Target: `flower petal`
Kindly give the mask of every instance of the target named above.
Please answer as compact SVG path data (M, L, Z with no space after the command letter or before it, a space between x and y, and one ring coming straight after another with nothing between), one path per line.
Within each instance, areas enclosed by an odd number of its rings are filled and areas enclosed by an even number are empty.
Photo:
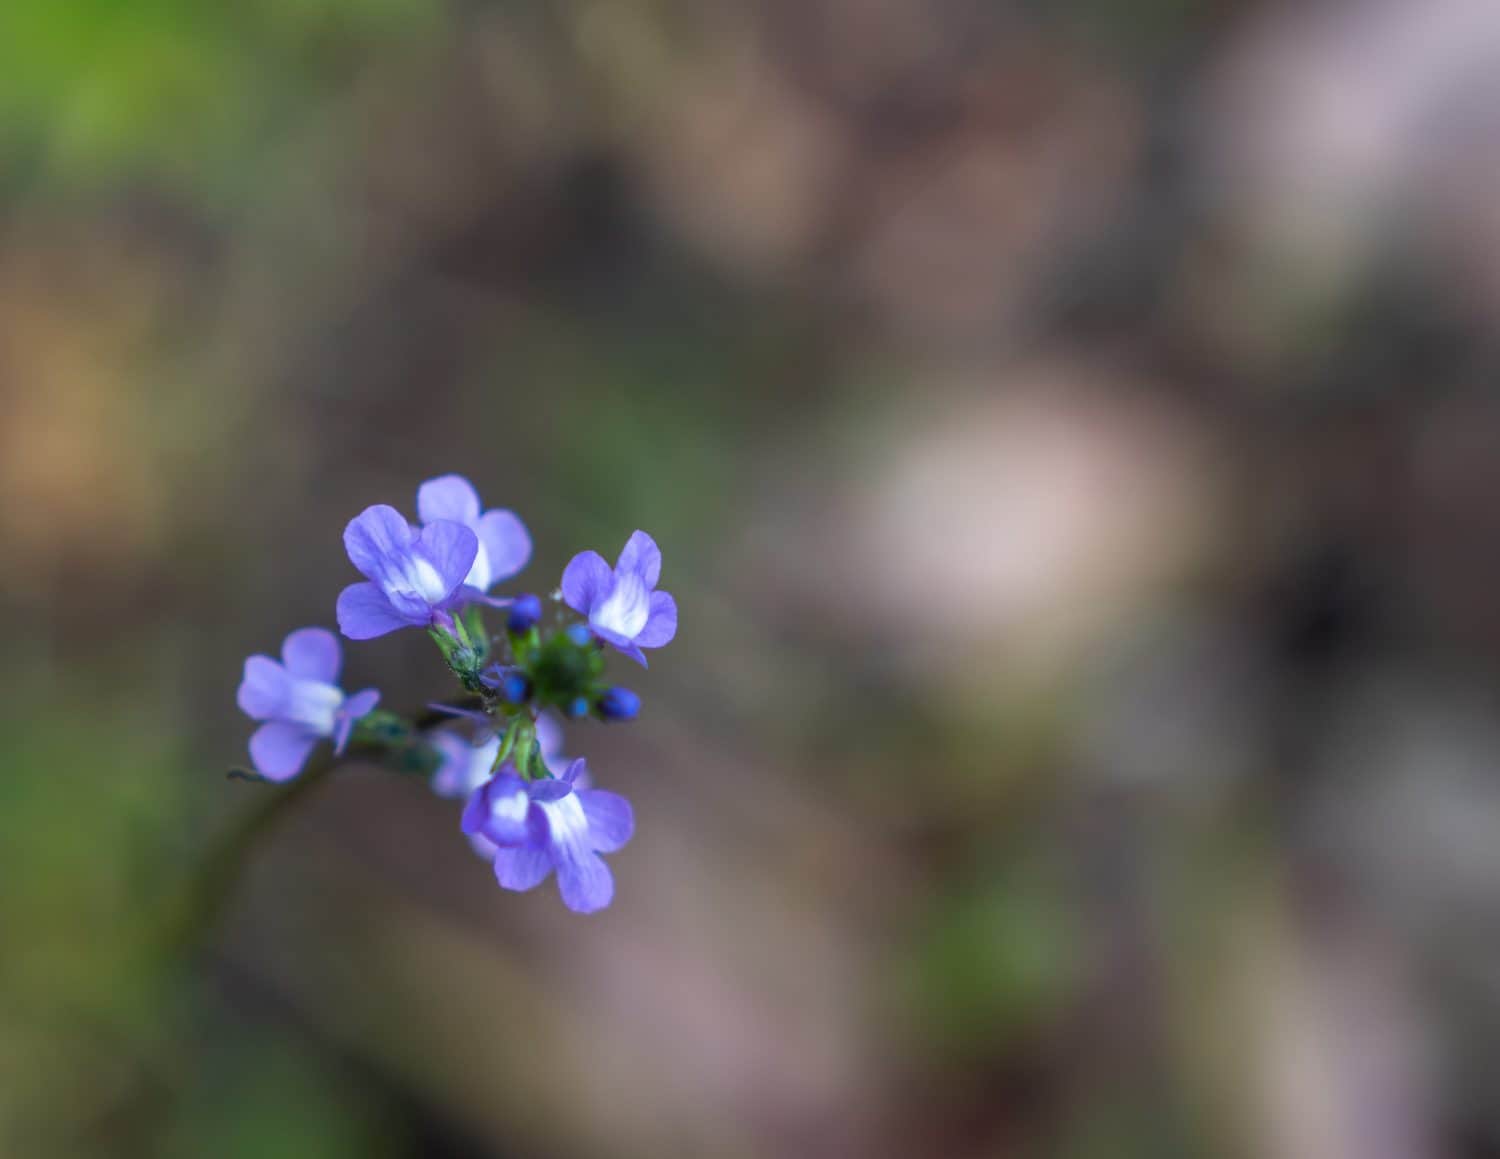
M653 589L659 580L662 562L661 553L653 538L644 531L637 530L631 536L622 550L613 573L617 576L637 575L647 589Z
M282 647L282 658L288 672L297 677L337 685L341 664L341 651L337 637L326 629L313 627L296 630L287 636Z
M291 679L281 664L263 655L254 655L245 660L242 682L237 691L237 703L242 712L256 720L267 720L279 716L286 706L290 693Z
M477 522L475 529L488 557L491 584L511 578L525 568L532 554L532 540L522 521L511 510L497 509L485 513Z
M674 597L663 591L651 592L649 616L645 626L635 637L635 643L642 647L660 647L670 642L675 636L677 628L677 608Z
M633 810L628 800L620 795L603 790L585 789L577 793L589 823L589 843L595 851L604 853L617 851L630 841L634 830Z
M428 740L440 753L443 762L431 779L431 788L440 796L453 798L468 797L479 787L490 779L492 767L501 742L492 732L474 744L450 731L439 731L428 735Z
M525 781L512 773L501 773L488 780L471 794L461 821L461 829L466 835L481 834L498 844L513 845L525 842L529 834L527 823L530 801Z
M590 627L600 634L610 633L632 642L644 628L650 616L650 591L640 577L633 572L615 575L613 585L604 599L595 601L589 614Z
M565 569L561 582L561 589L564 600L570 608L584 615L588 615L595 601L606 596L613 584L613 573L604 559L596 551L585 551L574 556Z
M369 579L382 583L390 573L392 560L402 558L408 553L412 538L412 529L398 511L387 505L376 505L368 508L347 525L343 536L347 554L354 566Z
M279 721L272 721L262 725L252 736L249 745L251 757L257 771L273 781L282 781L292 778L301 771L311 751L319 739L316 735L297 725Z
M448 716L470 720L485 729L493 731L495 724L494 719L488 716L482 711L435 702L429 702L426 707L435 712Z
M451 474L425 481L419 488L417 495L417 508L419 517L424 524L440 520L454 521L470 526L479 518L481 506L477 491L468 480L456 474Z
M530 890L543 882L551 871L552 863L546 850L522 847L498 847L493 854L493 864L497 880L503 888L518 891Z
M336 614L340 629L347 638L358 640L372 639L404 627L420 625L425 621L404 616L395 609L378 586L370 581L351 585L343 590L337 600Z
M535 734L541 753L549 768L555 760L559 759L564 740L562 727L549 712L538 713L535 722Z
M515 601L510 597L496 597L490 596L467 581L455 594L453 602L468 605L477 603L496 608L507 608Z
M434 606L447 602L464 582L478 551L478 540L474 532L463 524L446 520L439 520L427 525L420 534L419 541L414 545L415 553L431 564L441 581L444 591L441 597L432 601Z
M613 899L614 883L610 869L600 856L591 850L569 850L566 855L559 856L559 852L554 849L554 860L560 891L565 905L574 912L591 913L607 907Z
M608 905L613 895L613 878L608 868L591 847L588 821L579 796L558 781L544 781L532 785L534 808L531 820L532 844L544 844L557 871L559 884L565 904L577 912L592 912Z
M431 788L438 796L448 798L469 797L478 786L469 783L468 771L471 746L464 738L449 730L437 730L426 734L425 742L439 754L439 764L429 782Z
M363 690L352 695L346 699L337 714L333 737L336 755L342 755L348 743L357 722L372 711L380 701L380 692L374 688Z
M378 704L381 698L379 690L370 687L350 695L344 703L341 711L353 721L357 721L370 713Z
M601 630L597 632L599 637L621 654L633 660L645 668L649 668L649 664L645 656L637 644L614 633Z

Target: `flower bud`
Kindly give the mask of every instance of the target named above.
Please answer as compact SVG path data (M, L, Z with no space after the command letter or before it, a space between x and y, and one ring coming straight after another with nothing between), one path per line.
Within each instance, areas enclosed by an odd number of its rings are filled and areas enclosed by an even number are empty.
M579 696L570 702L567 708L567 714L573 718L580 718L587 715L589 711L589 705L588 701L585 697Z
M507 622L508 631L518 635L529 631L541 618L543 608L540 600L535 594L524 594L515 598L511 605Z
M531 693L531 683L520 671L511 671L505 677L499 690L502 696L511 703L520 704L528 700Z
M572 624L566 630L566 635L574 644L580 647L591 647L595 639L590 629L585 624Z
M507 668L496 664L489 667L480 676L480 680L485 686L494 690L505 700L514 704L523 703L529 699L532 690L530 682L523 672L515 668Z
M600 697L597 703L597 708L601 716L608 720L627 721L635 718L639 713L641 705L640 697L632 691L621 686L615 686L606 690Z

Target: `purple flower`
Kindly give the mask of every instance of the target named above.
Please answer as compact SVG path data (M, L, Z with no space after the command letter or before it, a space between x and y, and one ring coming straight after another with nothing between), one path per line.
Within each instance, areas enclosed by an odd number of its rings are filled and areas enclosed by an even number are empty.
M473 531L478 541L478 548L464 578L464 585L483 597L494 584L517 575L528 563L532 550L531 539L522 521L510 510L496 509L482 512L479 496L469 481L458 475L447 475L427 481L420 486L417 495L417 510L422 523L429 526L440 521L457 522Z
M538 886L555 869L564 903L574 912L591 913L609 906L614 894L613 875L599 854L617 851L630 840L635 826L630 802L615 793L576 787L579 776L587 770L582 758L574 762L562 778L526 781L504 768L472 794L463 813L462 828L465 834L482 836L497 847L492 862L500 886L521 892Z
M440 755L440 763L430 782L433 791L442 797L466 799L492 776L493 765L501 743L500 737L492 733L480 734L472 743L452 731L439 731L428 735L428 739ZM480 833L469 835L469 841L475 852L486 860L493 859L497 847Z
M651 536L638 529L628 540L613 571L597 552L589 551L578 554L568 563L562 578L562 595L568 606L587 617L593 633L645 667L647 663L641 649L661 647L673 639L677 626L677 608L672 595L655 590L661 571L661 553Z
M472 744L451 731L437 731L427 738L439 752L440 764L431 781L433 790L440 796L450 798L467 797L492 777L494 761L502 739L492 731L480 731ZM549 714L542 713L535 719L535 733L545 765L550 769L568 762L561 754L563 739L561 728ZM468 835L475 852L487 860L493 860L497 846L478 832ZM592 781L585 767L574 777L574 790L590 789ZM494 721L480 715L479 723L492 729Z
M444 621L446 612L464 604L463 586L479 550L478 540L471 528L450 520L437 520L417 531L394 508L378 504L367 509L348 524L343 538L350 561L370 581L347 586L337 600L337 616L342 633L352 639L371 639L406 626L426 627Z
M500 737L491 733L473 742L452 731L438 731L427 735L427 739L438 752L441 763L431 779L431 787L439 796L447 798L467 798L481 785L490 778L501 741Z
M342 663L339 643L333 633L320 628L304 628L285 637L281 663L261 654L248 657L236 699L242 712L263 723L250 740L250 753L257 771L271 780L284 781L300 772L318 739L331 738L339 755L344 751L355 723L377 705L380 693L369 688L347 697L336 683Z

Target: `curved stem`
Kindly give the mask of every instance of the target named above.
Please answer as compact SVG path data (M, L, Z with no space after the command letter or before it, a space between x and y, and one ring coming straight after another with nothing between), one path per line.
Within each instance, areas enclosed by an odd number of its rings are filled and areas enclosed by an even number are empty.
M169 957L189 954L198 947L215 929L259 839L330 778L334 771L349 760L326 751L313 758L297 778L273 790L235 821L225 837L211 850L198 874L190 881L178 905L168 912L158 948ZM442 713L428 710L413 720L410 733L416 734L450 719Z
M191 880L181 904L169 917L162 946L169 956L188 955L213 932L259 838L327 780L341 761L330 753L312 760L299 776L285 787L266 796L238 818L226 836L212 849L198 873Z

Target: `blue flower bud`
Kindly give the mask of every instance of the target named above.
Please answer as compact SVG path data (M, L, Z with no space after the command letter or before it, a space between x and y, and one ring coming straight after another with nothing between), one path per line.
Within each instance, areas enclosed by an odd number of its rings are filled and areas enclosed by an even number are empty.
M572 624L566 630L566 636L579 647L591 647L595 639L590 629L585 624Z
M626 721L633 719L639 714L641 703L640 697L629 689L619 686L615 686L606 690L598 700L597 707L600 714L607 720Z
M515 704L521 704L529 699L531 692L530 682L520 671L511 671L505 677L499 690L501 695L508 701Z
M502 698L511 703L520 704L529 699L531 691L530 681L519 669L502 667L496 663L483 671L479 678L481 683L499 693Z
M581 696L574 699L567 708L567 712L570 717L576 718L580 718L587 715L589 711L589 705L588 700Z
M507 622L508 630L514 634L523 634L532 628L541 618L543 608L540 600L535 594L524 594L515 598L511 605Z

